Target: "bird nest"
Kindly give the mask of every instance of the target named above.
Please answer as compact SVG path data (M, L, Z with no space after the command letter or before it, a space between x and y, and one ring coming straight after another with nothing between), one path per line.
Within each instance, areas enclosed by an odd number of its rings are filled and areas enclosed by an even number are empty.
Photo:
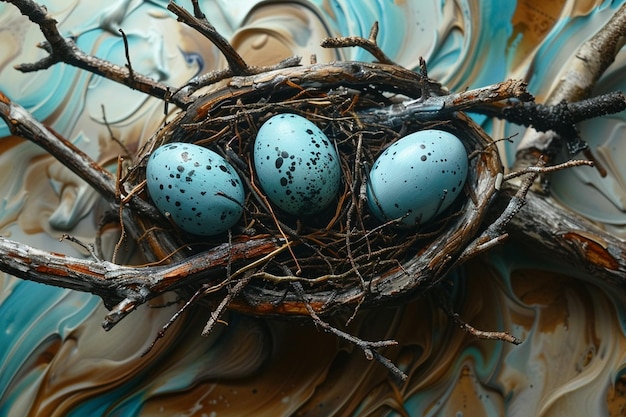
M246 186L244 213L238 224L226 234L201 240L185 234L165 217L154 223L140 219L151 239L153 252L164 253L158 233L167 233L195 253L201 252L218 261L206 270L204 281L217 276L232 282L245 278L246 285L240 296L230 300L230 307L259 314L306 314L307 307L314 306L317 312L324 313L363 304L373 305L416 294L436 284L459 260L479 233L490 202L498 190L503 168L493 141L471 118L458 111L444 111L444 102L438 94L446 91L422 71L413 72L396 65L355 61L283 68L247 77L232 77L226 86L203 96L151 138L126 180L128 189L144 182L146 159L156 147L171 142L188 142L206 147L224 156L235 167ZM433 221L413 228L399 227L395 220L382 224L368 210L364 191L369 170L377 156L391 144L410 133L433 128L450 132L461 140L469 156L469 174L463 191L454 203ZM335 143L341 161L342 185L339 197L322 214L301 218L284 213L272 205L258 184L252 159L254 141L260 126L272 116L280 113L296 113L315 123ZM469 96L456 105L471 103L477 96Z

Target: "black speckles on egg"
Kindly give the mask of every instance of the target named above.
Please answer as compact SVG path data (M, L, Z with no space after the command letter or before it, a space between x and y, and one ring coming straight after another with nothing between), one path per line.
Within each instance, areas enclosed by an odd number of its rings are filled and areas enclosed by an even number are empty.
M164 145L153 152L147 163L146 175L148 191L157 208L164 214L168 213L176 224L183 230L195 235L208 236L222 233L237 223L243 211L244 192L241 180L228 162L219 155L205 148L196 145L175 143Z
M297 115L289 114L281 114L271 118L260 127L254 146L254 159L256 175L263 190L273 203L286 212L297 215L305 215L314 213L326 207L336 196L339 190L341 169L334 145L313 123ZM262 164L263 160L274 160L275 164Z
M426 130L411 134L397 141L385 150L374 163L369 175L367 186L368 205L372 213L383 222L396 219L408 226L426 222L447 208L459 194L466 179L468 166L467 154L461 141L450 133L437 130ZM414 191L407 193L407 187Z

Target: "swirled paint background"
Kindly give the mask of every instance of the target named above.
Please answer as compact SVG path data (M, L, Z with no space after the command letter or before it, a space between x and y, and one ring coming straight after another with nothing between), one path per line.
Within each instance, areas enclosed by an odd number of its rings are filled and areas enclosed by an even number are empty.
M509 331L524 340L520 346L474 339L457 328L438 307L436 296L380 311L361 313L348 329L364 339L396 338L400 345L384 352L410 376L408 382L396 385L381 365L367 361L360 351L309 325L259 319L233 314L208 339L198 336L209 312L198 307L178 322L146 357L140 357L164 322L174 313L176 306L156 308L168 299L154 300L106 334L99 325L106 311L97 297L0 275L0 416L234 416L257 415L537 416L626 415L625 293L606 287L583 273L553 263L549 254L528 253L513 245L504 245L450 277L447 287L462 318L478 328ZM316 56L318 63L340 59L370 60L372 56L358 49L326 50L318 46L323 36L367 35L374 20L380 21L379 44L388 55L404 66L416 68L421 55L427 60L430 75L456 91L513 78L527 79L532 93L544 99L578 46L608 20L622 2L585 0L521 1L314 0L306 1L207 0L200 3L208 17L251 64L271 64L289 55ZM45 53L34 46L44 38L12 5L0 4L0 90L111 170L119 153L135 151L165 119L163 103L63 64L28 76L13 70L13 64L35 61ZM83 50L122 65L126 62L119 27L127 33L134 69L171 85L180 85L205 71L226 66L224 60L209 42L175 21L162 0L80 1L45 1L64 34L74 37ZM35 145L13 136L0 125L0 229L3 235L47 250L84 256L80 249L57 239L65 231L89 243L105 206L93 190ZM554 192L561 202L617 234L622 233L626 220L624 114L582 124L581 131L610 171L605 179L588 170L565 171L554 180ZM622 52L597 87L597 93L625 88L626 52ZM484 125L496 139L523 129L484 119ZM112 250L117 231L104 231L104 246ZM501 149L510 162L516 144ZM130 247L124 262L137 262Z

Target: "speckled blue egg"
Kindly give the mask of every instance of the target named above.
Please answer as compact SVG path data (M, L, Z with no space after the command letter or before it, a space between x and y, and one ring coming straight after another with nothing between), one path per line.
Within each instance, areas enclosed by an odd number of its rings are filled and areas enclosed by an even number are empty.
M209 236L223 233L237 223L242 214L245 194L241 179L229 162L215 152L197 145L185 143L169 143L154 150L147 163L146 176L148 191L155 205L164 215L168 212L175 224L188 233L200 236Z
M367 184L367 200L369 208L376 218L382 222L399 219L401 224L408 226L424 224L450 206L462 190L468 174L468 155L462 142L454 135L448 132L439 130L423 130L408 135L400 139L387 148L377 159L372 167Z
M272 117L262 125L255 140L253 154L254 164L259 183L268 198L279 208L292 215L305 216L319 212L328 206L336 197L339 191L341 170L339 158L334 145L318 127L308 120L296 114L280 114Z

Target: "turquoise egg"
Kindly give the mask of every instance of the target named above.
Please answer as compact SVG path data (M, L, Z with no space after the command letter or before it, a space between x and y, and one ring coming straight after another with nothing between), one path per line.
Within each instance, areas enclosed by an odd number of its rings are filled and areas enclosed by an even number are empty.
M154 150L147 163L146 178L148 191L155 205L163 215L169 214L176 225L186 232L200 236L210 236L223 233L236 224L242 215L245 193L240 177L228 161L213 151L197 145L185 143L169 143Z
M341 169L339 158L333 142L315 125L305 118L295 114L280 114L272 117L263 124L259 130L254 145L253 156L255 170L260 186L273 204L288 213L298 216L305 216L320 212L336 198L340 187Z
M384 222L397 219L403 225L414 226L426 223L450 206L462 190L468 174L468 155L462 142L454 135L448 132L439 130L423 130L403 137L388 147L376 160L369 174L367 185L367 201L370 210L379 221Z

